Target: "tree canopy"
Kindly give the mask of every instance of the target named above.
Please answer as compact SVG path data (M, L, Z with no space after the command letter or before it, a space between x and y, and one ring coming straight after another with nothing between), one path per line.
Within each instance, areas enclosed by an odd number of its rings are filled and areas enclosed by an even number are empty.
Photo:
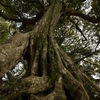
M92 76L92 75L96 73L100 73L100 56L99 58L100 50L100 20L100 0L1 0L0 5L0 37L0 64L1 62L0 69L0 73L1 81L0 79L1 84L0 93L5 96L8 100L23 100L25 96L28 98L27 100L59 100L100 100L100 89L95 85L95 81ZM23 70L18 75L14 76L14 73L18 73L12 69L20 62L25 66L21 69L20 67L18 70ZM2 78L6 73L8 77L7 83L4 82L6 81L2 81ZM4 88L6 83L8 87ZM18 90L21 88L21 91ZM24 70L25 72L23 76ZM35 87L40 86L37 88ZM17 86L20 85L20 87Z

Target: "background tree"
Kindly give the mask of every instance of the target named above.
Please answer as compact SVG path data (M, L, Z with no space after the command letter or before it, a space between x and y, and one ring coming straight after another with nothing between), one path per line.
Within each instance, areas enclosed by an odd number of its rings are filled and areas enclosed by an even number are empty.
M100 21L99 6L99 0L88 1L82 0L72 0L70 3L70 0L27 0L1 0L0 5L0 16L5 19L9 21L10 25L11 33L14 28L15 34L11 36L9 40L0 44L0 68L1 86L0 91L3 96L9 100L21 100L25 99L30 100L84 100L100 100L100 89L84 74L86 73L91 79L91 75L97 67L99 71L99 56L98 58L99 52L99 25ZM14 75L14 71L13 68L20 62L22 62L23 66L20 73L18 75ZM8 77L7 83L2 83L2 78L6 73ZM6 84L9 87L4 88ZM25 71L24 75L21 74Z

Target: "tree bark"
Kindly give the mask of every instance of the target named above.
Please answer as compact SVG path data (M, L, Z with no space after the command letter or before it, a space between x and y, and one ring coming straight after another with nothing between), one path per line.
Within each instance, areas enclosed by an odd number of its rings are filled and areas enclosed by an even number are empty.
M100 98L100 90L89 80L87 76L82 73L68 56L58 45L53 36L55 31L55 28L59 19L61 14L62 4L60 1L56 0L52 0L51 5L45 13L34 29L34 30L29 33L23 34L19 34L18 32L18 38L12 38L10 43L3 44L0 48L2 57L0 60L1 64L1 69L0 76L1 76L13 67L19 59L20 57L24 58L24 54L23 53L26 48L29 52L28 76L24 78L23 78L16 83L16 87L14 91L10 91L7 96L8 100L13 100L21 98L21 100L23 100L25 96L26 97L31 100L99 100ZM17 37L17 35L17 34L15 34L16 36L12 37ZM4 51L3 47L4 48L6 49ZM8 56L6 58L5 54L6 55ZM15 55L14 57L12 56Z
M29 38L30 34L29 36L30 33L26 34L23 34L19 32L15 32L17 33L10 39L5 43L1 43L0 46L0 77L1 77L15 66L18 62L22 61L23 57L22 59L25 50L27 49L29 42Z

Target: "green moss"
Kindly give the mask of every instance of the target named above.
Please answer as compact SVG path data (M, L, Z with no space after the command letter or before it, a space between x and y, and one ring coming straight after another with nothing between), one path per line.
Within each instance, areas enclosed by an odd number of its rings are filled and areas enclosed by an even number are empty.
M7 100L5 96L4 95L0 95L0 100Z

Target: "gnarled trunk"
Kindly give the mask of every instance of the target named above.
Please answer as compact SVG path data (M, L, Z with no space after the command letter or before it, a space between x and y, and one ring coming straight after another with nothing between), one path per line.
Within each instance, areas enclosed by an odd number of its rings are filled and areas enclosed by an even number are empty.
M54 38L53 35L55 31L55 27L57 23L59 20L61 13L60 13L62 6L61 2L58 2L58 0L53 0L51 3L51 5L45 13L41 20L39 21L33 31L32 31L27 35L23 34L23 36L19 38L21 38L26 36L25 41L23 40L21 40L22 43L28 44L27 46L24 46L20 54L17 50L17 52L18 54L24 56L22 55L24 50L28 45L28 55L29 55L27 59L28 63L27 76L19 81L20 82L15 85L17 85L15 90L8 93L7 98L10 100L15 100L15 99L19 100L23 100L24 98L27 100L74 100L99 100L100 98L100 90L78 69L73 62L61 48L59 47ZM20 56L13 58L14 59L12 62L12 63L16 62ZM11 66L12 66L12 64L8 65ZM2 74L0 71L0 75ZM26 41L30 40L29 41L29 42ZM9 64L8 61L7 64ZM8 71L3 71L6 72ZM27 97L28 99L25 98Z

